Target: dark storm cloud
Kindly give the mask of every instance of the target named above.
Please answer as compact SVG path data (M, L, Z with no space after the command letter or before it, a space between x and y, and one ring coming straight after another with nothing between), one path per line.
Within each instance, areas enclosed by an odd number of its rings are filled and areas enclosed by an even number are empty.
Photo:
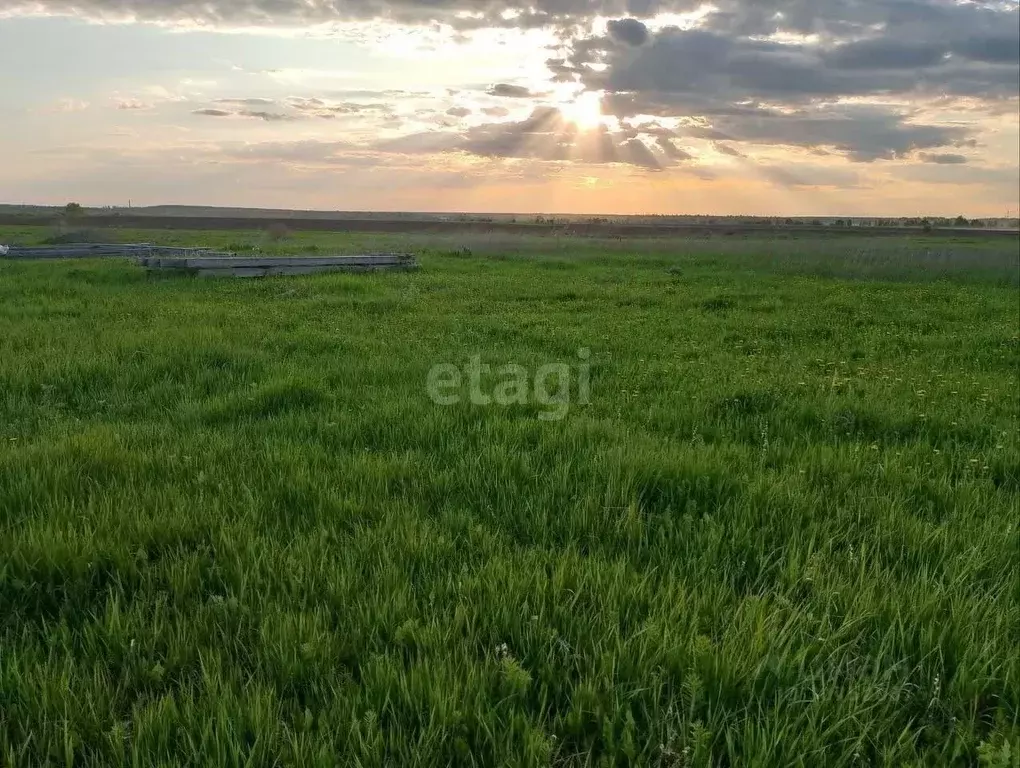
M597 17L647 19L659 13L696 11L702 4L701 0L160 0L8 0L4 9L9 14L47 13L92 18L113 18L165 23L177 22L207 26L305 26L309 24L352 21L385 20L415 24L444 23L456 28L561 26L582 25ZM730 36L763 36L782 30L845 40L866 37L869 32L884 26L914 41L947 39L938 33L952 32L949 37L1002 34L1003 16L1017 9L1014 0L981 0L965 3L937 0L716 0L708 25Z
M914 44L879 38L840 45L823 55L823 60L828 67L835 69L915 69L935 66L943 61L948 53L944 46L936 44Z
M940 126L909 122L906 116L885 107L858 105L844 105L806 110L787 114L763 111L760 118L750 119L745 116L724 116L714 118L711 127L694 126L686 130L685 134L697 138L756 144L796 146L809 149L830 148L857 162L865 162L903 157L914 151L950 146L968 146L974 143L968 128L961 126Z
M577 79L589 89L603 91L603 113L623 118L638 115L679 118L688 126L684 135L711 141L726 141L732 150L744 143L798 146L811 150L836 152L858 162L905 157L916 151L973 145L976 125L936 125L913 116L910 109L890 104L955 98L991 108L1016 99L1020 88L1020 13L1017 5L943 2L936 0L876 0L867 3L770 1L753 4L723 1L701 26L685 29L670 26L641 36L624 34L610 23L605 36L576 39L563 57L550 62L552 76ZM815 34L816 38L782 42L763 36L780 29L775 20L780 18L782 30Z
M791 44L729 36L713 30L665 28L636 50L609 37L583 40L575 44L572 62L587 85L614 93L656 93L683 94L728 105L757 100L803 101L821 98L897 94L944 94L993 97L1016 96L1017 66L979 61L980 50L964 50L963 46L933 45L885 39L864 40L826 48L807 44ZM1007 52L1005 47L985 49L984 58L999 58ZM587 66L596 63L603 65L604 71Z
M457 29L466 30L485 27L507 27L530 28L577 23L598 15L619 16L628 13L627 0L532 0L528 2L492 0L266 0L121 0L12 0L3 9L12 13L44 13L100 19L128 19L145 22L200 24L207 26L295 27L323 23L380 20L409 24L445 23ZM505 13L508 9L519 12L510 19Z
M677 90L677 83L693 74L690 90L722 83L752 99L786 95L810 98L912 91L959 93L984 97L1016 96L1020 41L1020 7L1015 0L719 0L696 29L651 31L642 20L663 12L687 12L703 7L701 0L160 0L7 0L6 14L41 13L211 26L304 26L317 23L375 20L420 24L440 23L455 28L555 26L570 50L547 62L554 80L597 79L583 66L601 57L610 68L606 76L612 90ZM814 35L817 42L781 45L766 38L778 32ZM583 38L582 30L596 18L610 18L605 38ZM520 85L499 87L527 95Z
M627 18L608 21L607 32L613 40L635 47L643 45L648 39L649 33L645 24L635 18Z
M993 35L991 36L977 36L960 39L954 44L953 51L967 58L977 61L995 64L1020 64L1020 43L1015 35Z

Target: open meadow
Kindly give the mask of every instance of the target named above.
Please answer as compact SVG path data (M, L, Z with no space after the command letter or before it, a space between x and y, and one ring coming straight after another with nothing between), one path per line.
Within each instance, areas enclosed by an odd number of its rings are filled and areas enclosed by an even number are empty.
M261 232L110 231L110 239L292 253L415 252L423 267L417 272L226 280L150 275L127 260L20 262L0 259L0 766L415 766L1015 766L1020 758L1018 507L1020 503L1020 261L1017 242L953 236L655 240L304 233L269 243ZM435 365L469 372L474 358L493 370L478 373L481 392L498 391L501 365L520 365L532 390L518 402L473 404L466 372L458 403L439 405L428 391ZM531 378L546 365L567 366L570 387L543 401ZM0 243L40 243L46 229L0 227Z

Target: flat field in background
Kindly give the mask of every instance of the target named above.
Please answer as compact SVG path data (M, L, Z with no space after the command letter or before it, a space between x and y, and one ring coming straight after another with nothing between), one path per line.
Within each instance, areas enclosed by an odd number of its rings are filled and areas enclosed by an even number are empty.
M1018 601L1020 270L1016 241L945 238L618 240L494 236L298 235L270 244L260 232L104 232L125 240L292 253L397 250L421 253L421 272L239 280L150 276L128 261L0 262L0 763L14 765L615 765L726 766L1013 765L1020 750L1020 607ZM426 395L426 374L436 363L575 363L579 348L591 349L591 399L557 422L539 420L541 406L439 406ZM0 243L39 243L45 230L0 228Z

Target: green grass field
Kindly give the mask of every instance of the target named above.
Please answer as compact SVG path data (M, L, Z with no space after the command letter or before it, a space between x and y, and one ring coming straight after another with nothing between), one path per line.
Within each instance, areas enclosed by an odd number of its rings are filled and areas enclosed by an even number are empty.
M479 765L848 766L1016 766L1020 757L1020 610L1018 596L1020 300L1017 243L939 239L595 241L512 238L405 238L297 235L272 250L409 250L421 252L421 272L241 280L150 276L128 261L0 262L0 765L413 766ZM580 349L590 349L590 404L573 402L562 421L542 420L542 404L438 406L426 394L427 373L437 363L577 364ZM123 232L120 239L240 248L258 243L259 233ZM39 242L43 230L5 230L0 242Z

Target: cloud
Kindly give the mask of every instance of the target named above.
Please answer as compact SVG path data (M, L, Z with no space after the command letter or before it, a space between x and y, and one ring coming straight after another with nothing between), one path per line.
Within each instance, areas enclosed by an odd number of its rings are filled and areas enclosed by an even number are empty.
M553 82L574 82L582 72L580 68L569 64L565 58L551 58L546 60L545 64L551 75Z
M70 98L63 98L53 104L50 111L67 113L80 112L87 110L90 106L89 102L80 99Z
M539 95L534 92L530 89L524 86L500 83L490 87L487 92L490 96L494 96L508 98L533 98Z
M392 105L380 102L366 103L343 101L339 102L313 97L291 97L286 100L286 106L293 110L297 113L296 117L315 117L331 119L341 115L353 115L365 113L392 113Z
M153 105L151 103L132 98L121 98L114 101L116 109L123 111L138 111L151 109Z
M460 135L455 133L443 131L427 131L429 132L413 133L394 138L377 141L372 148L378 151L400 154L431 154L457 151L462 148L464 138Z
M277 122L295 120L293 116L281 113L277 113L260 110L254 110L244 109L235 111L231 111L215 108L204 108L193 110L192 114L203 116L222 118L225 117L242 117L259 119L268 122Z
M626 18L608 21L607 32L612 40L636 47L643 45L649 39L649 33L645 24L635 18Z
M468 31L481 28L548 28L556 45L532 49L545 62L548 85L531 79L474 86L474 95L491 106L472 105L471 97L391 90L336 90L352 82L359 72L305 69L273 70L279 93L316 94L272 99L256 95L189 102L195 115L230 118L258 133L260 122L332 120L364 124L372 128L400 127L400 120L442 128L372 143L373 155L462 153L479 157L529 159L549 167L565 162L619 164L650 170L709 163L721 153L744 162L719 162L721 175L742 168L783 187L823 185L818 167L786 167L776 157L813 158L821 164L853 168L852 174L883 173L847 163L886 163L886 168L911 163L931 174L969 173L983 159L965 148L992 147L1003 126L1015 126L1020 88L1020 5L1014 0L712 0L456 0L6 0L0 19L24 13L215 29L308 30L372 38L363 22L413 25L444 40L469 39ZM523 120L507 107L533 108L556 92L553 83L572 83L600 94L609 127L582 132L553 107L539 107ZM665 26L667 15L700 11L700 16L682 26ZM472 126L459 120L473 114L493 122ZM415 98L431 99L432 110L422 111ZM303 131L327 127L302 123ZM854 178L829 174L824 181Z
M725 155L737 158L746 158L746 155L731 145L716 142L713 145L714 150L719 153Z
M214 103L246 107L272 106L276 103L274 99L266 98L222 98L216 99Z
M661 170L664 165L661 158L657 155L643 142L636 138L624 140L619 146L619 151L616 157L616 162L622 162L653 170Z
M823 60L827 66L836 69L863 70L886 69L916 69L936 66L944 62L949 53L943 45L928 43L905 43L885 38L875 38L839 45L823 54Z
M1020 6L1014 3L951 3L938 0L870 0L866 2L771 0L766 3L718 0L715 9L694 27L652 27L633 17L609 21L605 34L571 39L564 55L546 62L552 80L577 80L587 89L603 92L603 113L621 118L648 115L679 120L686 126L685 136L719 142L746 155L743 145L787 146L839 154L859 163L905 157L919 151L975 145L982 126L977 112L1004 115L1003 102L1016 106L1020 83ZM965 123L931 116L951 111L955 101L976 115ZM663 3L652 1L647 6L663 10Z
M379 21L413 25L442 24L459 31L487 28L531 29L552 26L571 36L597 18L647 20L661 14L696 12L705 5L697 0L452 0L174 0L7 0L2 16L33 15L58 15L106 21L129 21L211 28L306 29L310 26ZM975 0L966 3L932 0L715 0L704 24L729 36L766 37L780 31L846 42L866 38L876 30L886 30L890 38L917 40L955 40L961 43L970 38L1002 36L1017 5L1013 0ZM1007 57L1014 56L1004 44L997 52ZM638 28L631 23L630 32L636 35Z
M827 48L817 44L780 42L728 35L709 29L681 29L673 27L661 30L637 50L610 37L585 39L575 43L572 61L586 86L614 93L654 92L710 99L718 103L732 104L757 100L803 103L811 100L895 94L918 97L951 94L961 96L1016 97L1017 70L1014 66L971 60L947 47L883 39L860 41Z
M827 162L751 161L718 168L690 165L683 172L658 174L649 169L623 166L596 168L532 160L482 162L459 154L423 157L376 150L339 141L197 141L187 139L141 146L112 143L106 145L51 148L48 153L15 158L9 171L28 200L87 199L91 194L97 202L133 197L137 204L153 204L176 198L195 204L317 209L494 211L559 210L564 203L577 213L677 213L677 197L692 200L699 212L746 215L748 199L756 201L755 211L767 215L826 215L837 209L845 215L916 215L919 209L937 215L1000 216L1005 201L1015 201L1020 178L1015 167L951 166L905 162L879 166L830 167ZM961 210L960 184L966 184L966 210ZM337 172L343 170L343 184L337 185ZM789 190L790 194L774 194L777 187Z
M613 130L605 126L583 131L566 118L558 108L538 105L524 120L478 125L459 131L429 131L376 142L370 147L376 151L413 154L460 153L495 159L523 159L547 162L597 164L622 164L652 170L661 170L691 159L691 155L670 143L668 130L652 124Z
M337 102L314 97L290 97L282 102L266 98L231 98L217 98L212 102L215 106L193 110L193 114L214 117L240 117L253 118L269 122L283 122L314 118L333 119L340 115L389 115L393 109L391 105L383 103L367 103ZM274 107L270 110L263 107Z
M677 161L686 161L694 158L689 152L678 147L674 144L672 139L666 136L659 136L655 139L656 145L663 154L667 157Z
M927 153L922 152L917 156L921 161L925 163L945 165L958 165L968 163L968 158L964 155L948 153L939 154Z
M237 115L243 117L257 118L267 122L288 121L296 119L293 116L281 113L277 113L260 110L246 110L237 111Z
M1016 35L989 35L968 37L956 41L953 51L967 58L977 61L993 64L1020 64L1020 48ZM1010 20L1002 19L1008 24Z
M537 0L533 2L484 0L329 0L319 2L300 0L165 0L157 3L150 0L9 0L0 16L41 15L73 16L106 21L129 21L190 26L241 28L306 28L312 25L386 20L398 24L424 25L439 22L458 30L514 27L524 29L581 22L597 15L616 16L625 12L628 4L625 0Z
M718 139L724 137L730 141L755 144L824 149L844 154L853 161L866 162L905 156L916 150L952 146L967 146L973 144L972 128L958 125L935 125L911 122L908 115L885 106L863 105L837 105L800 110L786 113L760 109L756 115L722 115L713 117L711 129L697 126L687 129L687 134L696 137Z

